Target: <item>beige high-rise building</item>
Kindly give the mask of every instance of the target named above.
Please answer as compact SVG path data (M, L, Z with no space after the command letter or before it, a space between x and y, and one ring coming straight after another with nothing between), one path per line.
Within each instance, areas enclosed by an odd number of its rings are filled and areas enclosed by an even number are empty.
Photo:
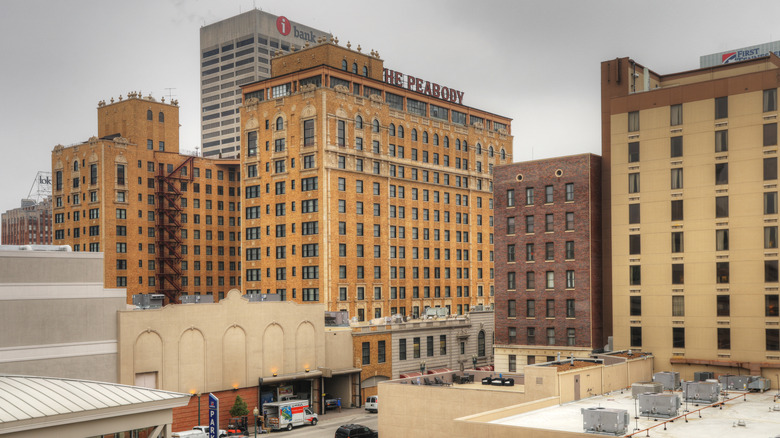
M709 370L719 373L761 374L774 378L780 367L780 314L778 310L778 193L777 90L780 83L780 58L774 55L715 67L663 75L658 74L626 57L602 62L602 100L605 254L605 289L605 300L612 293L614 349L639 349L654 353L657 370L680 370L683 378L691 378L694 371Z
M272 59L273 78L245 86L241 120L245 144L241 155L243 203L243 284L247 293L277 293L290 301L327 303L327 310L345 310L360 320L399 314L419 316L429 307L447 308L460 315L477 306L490 306L493 301L493 208L492 181L493 165L511 162L511 119L462 105L463 92L386 69L377 52L365 53L326 42Z

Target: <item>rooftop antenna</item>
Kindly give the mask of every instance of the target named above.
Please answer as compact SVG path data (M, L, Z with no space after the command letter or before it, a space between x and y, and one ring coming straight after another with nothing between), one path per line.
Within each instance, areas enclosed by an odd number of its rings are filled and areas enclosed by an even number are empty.
M174 90L177 88L165 88L165 90L167 90L169 97L169 102L172 101L172 90Z

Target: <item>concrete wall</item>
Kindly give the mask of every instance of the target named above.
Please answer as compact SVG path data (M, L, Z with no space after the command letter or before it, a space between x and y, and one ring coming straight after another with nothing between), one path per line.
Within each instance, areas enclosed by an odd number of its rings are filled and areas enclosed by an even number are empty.
M116 312L126 307L124 289L103 289L103 254L45 251L2 251L0 255L0 330L5 334L0 341L0 373L33 375L117 382L117 335Z

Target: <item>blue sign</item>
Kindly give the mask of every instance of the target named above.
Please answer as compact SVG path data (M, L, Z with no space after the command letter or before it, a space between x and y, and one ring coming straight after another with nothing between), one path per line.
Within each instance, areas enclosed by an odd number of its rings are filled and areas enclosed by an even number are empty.
M208 434L209 438L219 438L219 402L218 398L211 393L209 393L209 421Z

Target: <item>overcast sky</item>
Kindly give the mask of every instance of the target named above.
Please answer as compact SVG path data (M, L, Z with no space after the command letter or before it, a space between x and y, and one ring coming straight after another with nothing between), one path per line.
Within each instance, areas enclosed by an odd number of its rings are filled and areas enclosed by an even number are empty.
M200 145L199 104L199 28L255 7L338 36L341 44L360 44L366 52L378 49L386 67L465 92L463 104L513 118L514 162L587 152L600 153L599 62L627 55L660 74L696 69L702 55L780 39L780 1L593 1L577 0L391 1L133 0L0 0L0 81L2 85L0 113L0 212L19 206L20 199L27 196L38 170L51 171L50 153L55 145L81 143L96 134L96 102L135 90L158 97L170 94L179 99L182 149L191 150Z

